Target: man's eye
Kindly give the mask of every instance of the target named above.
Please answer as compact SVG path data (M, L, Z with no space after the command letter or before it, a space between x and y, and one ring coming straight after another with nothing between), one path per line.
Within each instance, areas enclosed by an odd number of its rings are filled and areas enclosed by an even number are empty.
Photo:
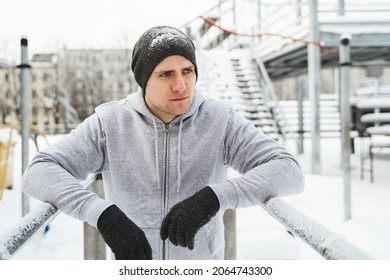
M184 74L188 74L193 72L193 69L191 68L187 69L184 69L183 73L184 71Z
M159 75L162 77L169 77L170 75L170 73L168 72L164 72Z

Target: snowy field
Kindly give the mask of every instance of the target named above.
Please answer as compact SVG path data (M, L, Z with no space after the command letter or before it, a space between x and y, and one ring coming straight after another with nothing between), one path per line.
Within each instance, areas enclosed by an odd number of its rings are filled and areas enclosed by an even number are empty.
M375 259L390 260L390 183L390 153L386 151L381 151L375 155L375 182L371 184L367 173L364 180L360 180L360 162L358 156L352 155L352 220L343 222L343 184L342 171L340 167L340 140L335 138L330 138L321 140L322 170L322 175L311 175L310 140L305 141L305 154L297 156L305 172L306 184L305 190L302 194L286 198L287 202L329 229L339 234ZM290 235L284 227L258 206L245 209L237 210L237 259L242 260L309 260L322 259L319 255L300 240ZM63 214L59 214L51 223L48 233L40 232L24 247L15 255L14 259L21 260L79 260L83 259L83 234L82 223ZM16 138L17 144L15 151L14 174L14 188L10 190L5 190L0 205L0 231L4 230L20 219L21 215L20 173L20 140ZM295 154L295 143L288 142L288 149ZM40 202L31 199L31 208L36 207ZM46 145L44 140L38 138L41 149ZM50 136L49 141L53 142L57 137ZM36 149L31 145L31 154L35 153Z

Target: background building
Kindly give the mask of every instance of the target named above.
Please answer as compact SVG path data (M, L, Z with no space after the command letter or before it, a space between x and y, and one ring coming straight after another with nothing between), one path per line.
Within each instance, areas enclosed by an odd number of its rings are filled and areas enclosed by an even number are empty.
M93 113L95 107L102 103L109 101L122 99L137 88L130 68L131 58L131 49L75 49L73 50L63 49L60 55L59 72L59 82L70 94L70 102L72 106L77 112L78 116L81 121Z
M32 115L32 124L40 126L43 128L48 127L52 127L57 123L61 123L61 121L55 118L61 118L57 111L58 107L56 106L55 91L56 84L58 79L57 66L58 55L54 54L35 54L32 59L31 62L32 69L30 74L31 80L31 95Z
M14 123L18 122L18 118L19 104L18 94L16 94L19 90L18 70L14 68L9 64L0 61L0 118L1 123L5 124Z
M31 105L31 123L47 133L62 133L68 131L94 112L94 108L100 104L109 101L122 99L132 92L136 90L137 86L130 68L131 62L131 49L63 49L57 54L52 53L34 54L31 60L30 79ZM20 99L20 81L19 77L20 69L4 62L0 62L0 108L1 124L17 124L20 119L19 113Z

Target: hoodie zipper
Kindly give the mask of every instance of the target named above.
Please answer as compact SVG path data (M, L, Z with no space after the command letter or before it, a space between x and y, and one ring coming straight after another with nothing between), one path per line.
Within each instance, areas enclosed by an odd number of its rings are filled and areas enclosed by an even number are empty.
M169 124L165 124L165 164L164 175L163 196L163 217L165 217L167 213L166 214L167 204L167 200L168 180L168 174L169 154L169 147L170 129ZM166 246L167 248L166 240L163 241L162 254L162 259L165 260L166 258Z

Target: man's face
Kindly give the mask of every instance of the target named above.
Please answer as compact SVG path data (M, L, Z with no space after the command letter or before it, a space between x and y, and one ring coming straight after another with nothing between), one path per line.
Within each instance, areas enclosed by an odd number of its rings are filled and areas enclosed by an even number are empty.
M148 108L153 114L165 123L169 123L177 116L186 113L190 107L193 99L196 80L195 66L187 58L177 55L167 57L158 64L153 71L146 85L145 92L145 100Z

